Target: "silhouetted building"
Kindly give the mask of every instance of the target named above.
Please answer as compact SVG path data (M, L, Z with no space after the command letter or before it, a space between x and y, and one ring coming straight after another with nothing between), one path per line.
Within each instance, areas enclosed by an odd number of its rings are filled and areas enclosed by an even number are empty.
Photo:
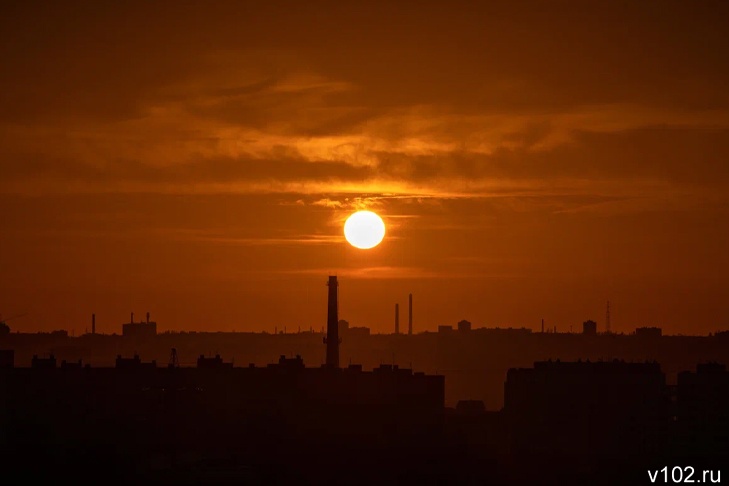
M597 326L596 322L591 320L588 320L583 322L583 329L582 333L585 335L596 335L597 331Z
M0 350L0 368L10 368L14 367L14 350Z
M122 329L122 334L125 338L138 339L150 339L157 335L157 323L149 320L149 313L146 314L146 321L137 323L134 322L134 315L132 312L130 323L123 324Z
M477 329L473 330L474 333L478 333L480 335L491 335L495 337L497 336L501 338L521 338L528 336L532 334L532 330L527 328L513 328L511 327L505 328L496 327L492 328L482 327Z
M344 335L345 337L350 329L348 320L341 319L338 322L338 330L340 340Z
M725 365L717 363L698 364L695 372L685 371L679 373L677 381L677 420L684 450L696 454L729 454L729 374Z
M344 337L356 338L370 335L370 329L366 327L351 327L348 321L341 319L338 322L338 336L340 344Z
M281 355L277 364L269 364L267 368L275 368L281 370L294 371L306 369L302 358L299 354L292 358L288 358L284 355Z
M83 366L82 361L80 358L79 360L70 362L65 360L62 360L60 368L63 369L81 369Z
M438 328L438 333L443 334L445 334L453 332L453 327L449 325L439 325Z
M651 452L662 445L662 434L670 421L670 405L665 382L665 377L657 363L629 363L617 360L609 362L564 362L556 361L536 362L531 369L509 369L505 386L505 410L511 429L511 446L514 453L536 453L541 455L580 456L596 457L602 454L613 455Z
M480 400L461 400L457 402L456 408L456 412L460 414L471 415L480 415L486 413L484 402Z
M369 336L371 332L370 328L366 327L360 327L362 326L358 327L353 327L349 328L348 332L348 336L351 338L360 338L364 337Z
M52 354L48 357L39 357L38 355L34 355L31 362L31 367L35 369L43 369L56 368L57 363L55 358Z
M461 452L463 460L470 458L472 462L460 467L466 467L472 472L481 469L488 470L489 479L479 482L463 481L462 484L512 484L510 481L495 477L494 471L486 462L496 457L504 457L507 432L506 422L503 418L501 412L490 412L485 410L484 402L477 400L462 400L457 403L455 409L446 410L447 432L452 435L451 441L456 443L460 447L448 449ZM461 484L461 482L454 482L454 484Z
M197 368L207 369L211 369L232 368L234 363L231 362L227 363L222 361L221 355L217 354L213 357L205 357L204 355L200 355L197 360Z
M125 358L118 354L115 363L115 368L127 370L152 369L156 368L156 360L146 363L142 362L138 354L134 354L133 358Z
M472 327L472 323L466 320L462 320L457 323L459 333L460 332L467 332L471 331Z
M642 338L660 338L662 335L662 329L657 327L640 327L635 329L635 336Z

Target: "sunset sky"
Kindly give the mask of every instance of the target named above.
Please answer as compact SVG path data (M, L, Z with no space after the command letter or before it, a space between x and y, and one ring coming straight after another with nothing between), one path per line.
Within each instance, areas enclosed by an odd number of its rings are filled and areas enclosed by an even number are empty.
M291 331L326 325L326 276L339 275L341 317L377 332L392 332L394 304L400 302L402 330L410 291L414 294L415 332L467 319L476 326L540 328L540 319L564 332L592 317L603 330L606 300L611 300L613 331L630 332L637 326L661 326L665 333L704 334L729 327L729 1L480 2L278 2L7 2L0 9L0 314L29 314L8 323L13 331L86 330L95 311L99 332L121 333L121 323L150 311L160 330ZM344 242L342 223L355 208L380 213L388 228L383 244L371 250L357 250Z

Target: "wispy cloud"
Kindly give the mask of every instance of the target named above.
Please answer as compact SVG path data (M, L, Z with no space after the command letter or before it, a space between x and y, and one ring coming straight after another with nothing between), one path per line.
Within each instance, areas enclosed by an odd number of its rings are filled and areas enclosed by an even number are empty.
M304 245L323 245L340 244L345 241L344 236L328 235L303 235L291 237L287 237L275 238L263 236L259 237L235 237L203 235L189 237L189 240L194 241L231 245L250 246L266 246L270 245L277 246Z
M395 266L372 266L370 267L348 268L333 269L329 268L313 268L294 270L283 270L274 272L278 274L301 275L314 275L318 276L329 273L335 274L340 277L368 280L389 279L450 279L521 278L515 274L511 275L468 271L442 271L421 267Z
M620 199L651 198L658 203L678 193L681 159L648 165L633 161L643 171L631 171L629 163L619 160L590 160L601 156L588 150L596 141L585 139L584 134L618 137L644 129L685 132L719 131L716 140L729 128L729 111L724 109L674 108L643 103L569 103L546 110L542 107L496 107L477 110L455 103L415 103L386 106L364 105L362 97L368 87L346 78L307 70L287 56L288 69L267 68L261 53L242 56L251 63L230 62L235 53L208 60L208 69L172 84L160 87L156 97L143 100L136 117L120 117L101 120L75 116L32 123L5 123L0 126L0 164L9 166L0 185L0 193L37 195L122 193L179 194L278 194L295 196L294 203L343 210L382 207L399 198L421 203L443 199L522 198L521 204L531 204L535 198L590 196ZM622 210L623 206L615 202L561 208L557 211ZM630 149L630 143L606 145L624 147L614 153L616 159ZM712 169L718 162L704 155L698 162ZM706 192L704 187L683 188L684 192Z
M327 198L322 198L324 199L319 199L309 203L314 206L320 206L330 208L341 208L345 206L344 202Z

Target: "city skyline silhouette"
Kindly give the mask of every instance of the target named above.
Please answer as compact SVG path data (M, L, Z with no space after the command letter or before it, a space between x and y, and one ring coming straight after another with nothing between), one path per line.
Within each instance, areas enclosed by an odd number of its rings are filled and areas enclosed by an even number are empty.
M690 461L707 483L721 483L721 463L729 454L729 371L716 358L729 362L729 332L707 337L663 336L659 328L639 328L632 336L596 332L595 321L584 321L581 333L531 332L525 329L476 329L462 319L456 329L444 325L436 333L372 335L339 319L338 276L328 277L326 332L264 333L158 333L149 313L137 323L132 313L120 336L89 333L74 339L66 333L6 333L0 336L0 355L0 443L5 473L43 480L71 475L86 481L98 476L98 466L114 481L173 484L231 482L329 484L397 484L414 481L459 484L498 478L499 484L610 484L616 481L635 485L660 473L663 461ZM392 362L368 368L359 363L342 364L342 349L373 339L392 354ZM242 348L250 363L199 354L193 366L187 359L191 346L209 345L211 335L228 350ZM255 364L251 344L262 351L261 338L274 338L273 345L297 350L295 356L280 355L277 363ZM409 350L440 369L431 374L396 364L395 353ZM112 366L56 357L56 353L97 356L113 350L121 350ZM520 367L514 348L533 355L535 345L539 352L563 356ZM634 353L631 360L570 358L620 349ZM326 355L320 366L308 366L300 353L313 343ZM494 374L502 374L503 403L484 398ZM173 343L166 366L157 360L145 361L136 350L152 353ZM51 347L45 355L33 354L29 367L16 362L16 349L22 353ZM115 443L115 452L97 452L109 439ZM360 462L374 454L383 457L376 466ZM662 363L639 356L660 356ZM469 365L471 381L463 378ZM701 361L689 370L685 363Z

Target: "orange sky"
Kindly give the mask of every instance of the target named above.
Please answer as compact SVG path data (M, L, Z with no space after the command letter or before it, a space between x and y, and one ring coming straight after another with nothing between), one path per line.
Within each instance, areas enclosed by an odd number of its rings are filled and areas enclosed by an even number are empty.
M603 326L606 300L611 299L613 330L628 332L641 325L661 325L667 333L703 334L729 328L729 10L728 2L499 2L475 8L474 2L192 2L128 2L115 6L94 2L5 2L0 8L0 223L0 313L29 315L9 322L13 330L85 329L95 311L100 332L119 332L133 309L139 317L149 310L162 330L260 330L321 328L325 323L326 279L331 272L340 275L341 315L355 325L389 333L396 301L406 310L408 292L414 292L416 332L467 318L477 326L523 326L538 329L540 318L564 331L590 317ZM342 241L343 219L357 207L381 213L389 229L385 241L373 251L355 250Z

